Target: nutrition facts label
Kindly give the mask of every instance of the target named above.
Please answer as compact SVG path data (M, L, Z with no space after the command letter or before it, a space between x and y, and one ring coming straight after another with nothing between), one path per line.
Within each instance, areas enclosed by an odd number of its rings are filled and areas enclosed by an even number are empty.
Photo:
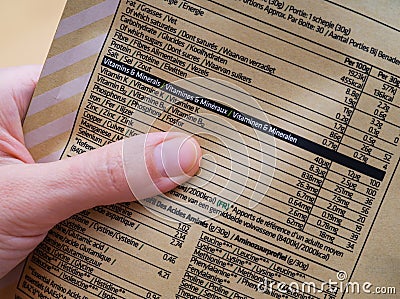
M394 42L400 30L331 1L281 1L277 0L199 1L166 0L157 2L120 0L101 51L97 57L89 83L82 97L73 128L63 152L63 157L70 157L128 137L153 131L170 130L194 134L201 144L204 156L199 174L192 180L165 195L137 202L97 208L83 212L56 226L29 259L19 285L18 298L341 298L343 294L327 281L350 281L395 171L399 160L397 147L400 139L400 99L397 93L400 86L399 60ZM296 291L290 285L300 286Z

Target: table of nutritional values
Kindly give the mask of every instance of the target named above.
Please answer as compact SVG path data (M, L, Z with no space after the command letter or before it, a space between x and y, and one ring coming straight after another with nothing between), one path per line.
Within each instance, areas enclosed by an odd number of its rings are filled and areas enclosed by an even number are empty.
M354 24L375 22L343 7L324 3L336 12L331 20L320 17L322 9L315 3L314 11L303 9L299 1L210 1L120 1L100 56L87 58L96 64L63 156L70 157L134 135L171 128L186 133L206 132L197 136L204 155L201 172L194 179L163 196L148 199L141 203L129 203L86 211L56 226L32 256L19 287L22 296L32 296L39 283L46 285L56 277L72 286L83 299L98 296L104 298L209 298L339 298L343 295L325 282L331 279L346 282L351 278L383 201L399 159L397 150L400 136L400 102L397 93L400 86L399 61L377 47L381 44L357 39L359 29L332 19L342 12L355 19ZM318 291L290 290L288 284L312 282ZM210 82L215 89L211 98L203 93L202 82ZM144 275L126 277L127 265L140 270ZM169 295L157 292L157 285L170 283ZM377 24L393 34L393 27ZM250 96L258 105L252 105L245 99ZM278 290L278 283L285 283L286 287ZM198 81L190 81L194 77L203 77Z

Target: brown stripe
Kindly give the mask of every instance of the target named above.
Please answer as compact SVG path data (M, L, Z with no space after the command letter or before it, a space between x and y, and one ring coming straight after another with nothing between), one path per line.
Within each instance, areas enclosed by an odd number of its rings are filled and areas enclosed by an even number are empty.
M104 2L104 0L84 0L86 1L78 0L68 0L68 4L65 9L63 14L62 19L72 16L80 12L98 4L102 2Z
M11 285L9 286L8 286L4 289L0 289L0 298L14 298L15 294L15 287Z
M114 16L110 16L89 25L78 30L63 36L58 39L54 40L50 51L47 58L50 58L54 56L62 53L85 42L89 40L97 37L107 32L107 30L111 25L112 20Z
M29 149L30 152L35 161L37 161L47 156L64 148L68 141L69 135L70 137L70 132L68 131L46 141Z
M46 77L40 79L34 95L35 97L60 86L77 78L86 74L93 69L97 59L98 53L81 61L67 67Z
M79 106L80 101L83 97L83 93L79 93L81 94L76 95L57 104L52 106L26 118L24 126L24 132L25 134L37 129L64 116L77 110Z

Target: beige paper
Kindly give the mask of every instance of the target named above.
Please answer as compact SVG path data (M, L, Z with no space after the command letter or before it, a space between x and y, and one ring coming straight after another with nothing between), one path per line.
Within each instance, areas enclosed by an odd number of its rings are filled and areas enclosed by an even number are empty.
M397 25L360 8L333 1L157 1L81 1L69 0L24 126L28 146L37 161L44 162L72 156L127 137L156 130L180 131L196 135L205 154L199 174L189 182L165 195L134 203L99 208L83 212L56 226L28 260L18 285L16 298L297 298L342 298L346 291L341 289L347 282L360 284L360 295L399 287L395 267L398 263L396 236L387 234L387 224L399 222L387 216L397 208L395 183L398 161L400 64ZM370 268L377 264L389 265L379 272ZM357 292L349 289L347 298L355 298ZM382 251L382 234L388 248ZM397 9L386 6L380 10Z

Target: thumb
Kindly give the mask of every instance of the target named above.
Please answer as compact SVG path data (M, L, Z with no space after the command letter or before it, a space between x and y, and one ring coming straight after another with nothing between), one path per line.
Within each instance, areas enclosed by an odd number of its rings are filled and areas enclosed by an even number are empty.
M6 198L0 202L0 216L7 222L7 216L11 224L17 223L21 234L38 235L44 233L57 223L68 218L77 212L101 205L106 205L150 197L170 190L186 181L198 171L201 151L199 146L195 139L181 133L154 133L146 135L140 135L70 158L52 163L27 165L20 164L7 166L9 170L2 171L1 189L6 191Z

